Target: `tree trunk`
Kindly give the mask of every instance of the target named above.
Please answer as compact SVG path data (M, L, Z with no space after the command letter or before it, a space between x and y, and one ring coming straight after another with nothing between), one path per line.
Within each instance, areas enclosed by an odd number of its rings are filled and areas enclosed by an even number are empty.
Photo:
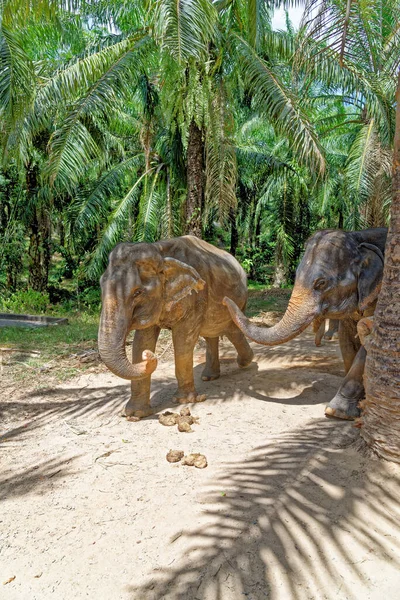
M237 227L236 218L236 212L235 210L231 208L230 211L231 234L230 252L235 258L239 240L239 235Z
M29 257L29 275L28 279L29 285L32 289L41 292L47 290L51 252L51 234L50 219L45 209L34 202L33 198L37 195L38 185L38 171L37 166L29 166L27 170L27 191L33 205L33 209L29 224L30 234L30 241L28 253Z
M187 157L187 196L185 208L185 223L184 228L185 234L190 234L202 238L202 212L204 204L204 142L202 136L202 132L193 119L190 124Z
M385 253L385 263L382 286L374 317L374 326L367 345L367 357L365 378L366 398L363 404L361 435L368 445L381 457L400 463L400 70L396 95L397 101L396 128L394 147L393 174L393 196L391 210L391 218Z
M43 292L47 289L51 255L50 244L50 224L48 216L44 214L35 214L32 219L30 226L30 242L28 254L29 254L29 286L34 290Z

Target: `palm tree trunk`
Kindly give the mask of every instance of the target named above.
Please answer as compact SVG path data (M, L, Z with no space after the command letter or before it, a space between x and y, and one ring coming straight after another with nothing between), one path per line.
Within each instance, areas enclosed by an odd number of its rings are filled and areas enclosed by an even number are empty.
M230 251L230 252L235 258L239 240L239 233L237 228L236 217L236 212L232 207L230 210L231 236Z
M381 457L400 463L400 70L397 91L397 107L393 170L393 196L391 210L391 219L386 246L383 281L374 318L374 327L367 346L367 357L365 382L366 398L363 407L361 434L366 443Z
M185 208L185 223L184 228L185 234L190 234L202 238L202 212L204 204L204 143L201 129L197 125L193 119L190 124L187 157L187 196Z
M29 225L29 236L30 240L28 252L29 260L28 268L29 272L28 282L30 287L34 290L42 292L47 289L51 256L51 232L50 219L45 208L36 203L37 199L38 184L38 169L36 165L28 166L26 180L28 196L34 204L32 214Z

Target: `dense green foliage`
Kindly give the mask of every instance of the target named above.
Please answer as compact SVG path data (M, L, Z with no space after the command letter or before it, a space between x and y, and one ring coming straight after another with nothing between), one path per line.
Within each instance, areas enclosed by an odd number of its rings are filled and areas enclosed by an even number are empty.
M394 100L396 75L400 62L399 0L376 0L366 3L339 0L307 1L302 27L296 32L288 19L285 31L271 30L272 3L237 0L182 0L178 4L169 0L93 0L53 1L2 0L0 28L0 98L1 156L0 190L0 290L4 309L43 310L31 290L48 292L50 302L79 303L92 308L98 306L97 282L111 248L120 241L152 240L191 232L196 220L206 238L236 254L252 279L281 286L290 281L306 238L317 229L329 227L351 228L387 224L390 195L390 174L394 128ZM187 210L190 172L186 161L193 129L201 132L201 167L205 189L199 190L198 205Z

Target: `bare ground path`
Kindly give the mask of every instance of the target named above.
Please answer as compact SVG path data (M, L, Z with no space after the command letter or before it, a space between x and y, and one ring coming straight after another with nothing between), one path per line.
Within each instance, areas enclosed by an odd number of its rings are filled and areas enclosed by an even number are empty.
M198 352L195 371L199 390L208 394L207 402L194 405L192 412L201 418L193 433L179 433L176 428L160 426L156 417L132 424L118 415L128 396L128 384L108 373L88 373L57 387L23 394L10 390L1 398L0 475L0 597L9 600L66 600L88 598L111 600L306 600L379 599L400 597L400 472L396 466L364 457L352 444L357 432L351 424L323 419L324 406L334 393L343 375L335 343L326 343L317 350L309 331L289 344L269 349L255 346L258 363L243 371L237 368L231 347L225 344L222 376L217 382L203 383L200 379L204 354ZM175 384L173 362L161 362L153 378L153 403L159 410L169 408ZM165 456L170 448L205 453L210 464L204 471L167 462Z

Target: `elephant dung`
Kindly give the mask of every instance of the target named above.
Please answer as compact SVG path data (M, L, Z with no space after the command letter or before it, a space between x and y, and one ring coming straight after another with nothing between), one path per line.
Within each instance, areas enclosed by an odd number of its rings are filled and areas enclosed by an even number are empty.
M191 413L189 407L183 407L180 411L180 415L181 417L186 416L191 416Z
M183 458L182 463L184 465L190 466L194 466L201 469L207 467L208 464L205 456L199 453L194 453L188 455Z
M173 413L168 411L166 411L159 416L159 423L165 426L172 426L176 424L177 424L179 416L177 413Z
M184 456L184 452L183 451L175 450L170 450L166 456L167 461L171 463L175 463L180 461L183 457Z
M191 423L185 420L181 421L178 421L178 431L181 432L192 432ZM188 417L184 417L184 419L188 419Z

